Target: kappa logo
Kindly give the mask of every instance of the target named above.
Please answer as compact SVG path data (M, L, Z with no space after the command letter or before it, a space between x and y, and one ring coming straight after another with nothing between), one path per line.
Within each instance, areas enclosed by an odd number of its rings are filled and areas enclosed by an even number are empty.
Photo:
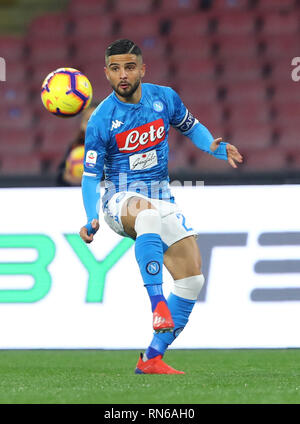
M120 126L124 124L123 122L118 120L114 120L113 122L112 120L112 125L110 130L113 131L111 130L116 129L120 127Z

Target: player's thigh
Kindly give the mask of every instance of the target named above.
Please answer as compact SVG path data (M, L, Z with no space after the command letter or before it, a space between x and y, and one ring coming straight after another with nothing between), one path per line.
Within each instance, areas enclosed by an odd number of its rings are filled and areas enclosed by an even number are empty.
M201 274L202 261L201 256L198 245L196 239L194 235L188 236L176 242L170 246L167 250L164 255L164 263L174 280L177 280Z
M103 209L104 215L104 219L108 226L115 232L120 235L124 237L130 237L134 239L136 238L136 234L134 230L135 216L139 212L144 208L150 207L149 203L149 198L138 193L128 192L123 191L115 193L108 201L105 201ZM129 203L128 200L135 197L141 198L145 200L144 202L133 201ZM128 232L126 232L123 226L123 221L124 221L126 228ZM130 209L127 208L128 205L131 205ZM122 209L123 211L123 220L122 217Z
M143 197L136 196L132 196L123 203L121 210L121 219L124 230L129 236L135 239L136 238L135 225L135 221L137 216L142 210L149 209L155 209L152 203L147 199Z

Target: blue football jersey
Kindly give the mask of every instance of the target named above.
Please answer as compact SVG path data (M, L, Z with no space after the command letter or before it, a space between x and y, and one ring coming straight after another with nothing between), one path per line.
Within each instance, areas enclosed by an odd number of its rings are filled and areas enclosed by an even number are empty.
M184 133L189 131L198 121L190 114L177 93L171 88L148 83L142 83L142 95L139 103L133 104L120 101L114 92L101 102L90 117L86 131L85 148L84 175L101 177L104 170L105 184L105 193L102 200L104 204L108 201L115 192L124 191L135 191L150 197L173 201L169 188L168 157L169 150L168 143L168 137L170 124Z

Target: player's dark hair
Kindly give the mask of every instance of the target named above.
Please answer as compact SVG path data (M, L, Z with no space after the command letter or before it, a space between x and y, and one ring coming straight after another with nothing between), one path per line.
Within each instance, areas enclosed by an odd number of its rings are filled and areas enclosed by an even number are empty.
M138 56L142 56L142 53L140 48L132 41L128 39L120 39L113 42L113 43L108 46L105 52L105 60L107 61L108 57L112 55L127 54L133 54Z

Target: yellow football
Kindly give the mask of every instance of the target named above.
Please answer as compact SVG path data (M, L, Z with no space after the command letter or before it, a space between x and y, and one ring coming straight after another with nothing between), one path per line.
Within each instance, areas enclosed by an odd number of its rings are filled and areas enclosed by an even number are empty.
M93 93L91 84L87 77L78 70L71 68L60 68L55 71L50 73L43 82L42 86L41 95L42 103L49 112L57 116L64 117L69 117L77 115L83 110L88 107L92 99Z
M84 158L84 146L82 145L83 146L78 146L72 149L66 161L66 169L68 173L77 178L81 178L83 173L84 168L83 164Z

